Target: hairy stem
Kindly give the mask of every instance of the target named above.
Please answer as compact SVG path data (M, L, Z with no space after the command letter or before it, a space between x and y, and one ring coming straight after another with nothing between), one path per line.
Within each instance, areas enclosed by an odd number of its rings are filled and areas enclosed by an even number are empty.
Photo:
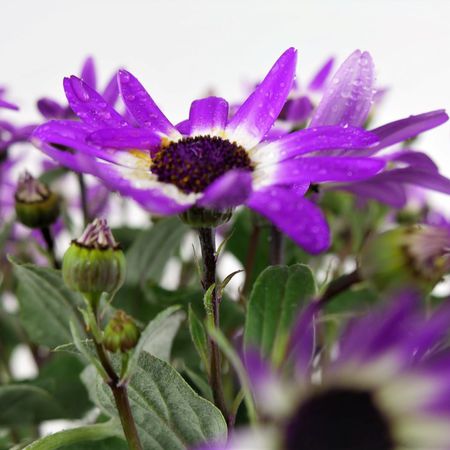
M120 378L114 369L106 352L102 344L94 340L96 351L102 366L109 377L108 384L112 392L119 415L122 426L128 445L131 450L143 450L129 402L126 384L120 384ZM98 302L93 302L93 306L95 317L98 318Z
M46 226L48 227L45 227L41 228L41 233L46 244L48 252L50 256L52 263L52 264L55 269L59 269L61 267L60 263L57 258L55 252L55 245L53 236L50 227Z
M215 231L211 228L199 228L198 230L203 262L203 270L202 285L205 292L216 282L216 265L215 242ZM224 397L222 381L221 364L221 357L219 348L216 342L211 338L209 339L210 355L210 364L209 379L215 404L222 412L225 418L227 416L227 409ZM212 311L214 326L219 328L219 314L220 300L217 295L217 290L213 289L212 294Z
M275 225L271 225L270 242L270 265L278 265L283 264L284 258L284 240L283 235L279 229Z

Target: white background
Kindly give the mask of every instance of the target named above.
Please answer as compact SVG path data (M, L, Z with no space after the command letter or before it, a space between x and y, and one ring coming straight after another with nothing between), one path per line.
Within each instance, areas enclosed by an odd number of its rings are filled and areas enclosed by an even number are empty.
M0 83L10 86L12 99L20 103L22 109L19 115L6 112L6 116L17 118L23 123L39 118L34 105L37 98L44 95L63 99L62 77L79 72L81 62L88 55L95 56L103 83L116 68L123 66L138 76L167 115L176 123L187 116L190 101L212 89L231 101L239 100L244 91L244 82L256 81L262 77L280 54L290 45L299 49L299 80L307 80L327 57L334 55L341 61L356 48L371 51L376 63L379 85L391 87L377 120L378 124L406 116L440 108L450 108L450 0L318 0L314 1L210 0L122 0L0 0ZM439 163L443 173L450 177L450 126L446 124L438 129L430 132L422 138L417 149L428 151ZM445 196L433 196L439 207L450 211L449 202ZM30 374L26 365L18 364L25 376ZM57 430L61 425L51 424L46 430Z
M450 0L318 0L314 1L288 0L269 1L255 0L140 0L119 1L115 0L0 0L0 84L5 82L12 90L12 97L22 105L21 121L38 118L34 105L35 99L43 95L64 99L61 84L63 76L78 73L81 62L89 53L97 59L101 81L105 81L114 69L123 66L137 75L172 121L178 121L186 117L190 101L212 88L229 100L238 100L244 92L244 82L259 80L285 48L293 45L299 49L298 77L306 81L325 58L333 54L341 61L356 48L369 50L375 59L379 85L392 88L377 119L378 123L450 105ZM420 141L419 149L427 150L441 165L443 172L450 176L450 128L448 124L429 133Z

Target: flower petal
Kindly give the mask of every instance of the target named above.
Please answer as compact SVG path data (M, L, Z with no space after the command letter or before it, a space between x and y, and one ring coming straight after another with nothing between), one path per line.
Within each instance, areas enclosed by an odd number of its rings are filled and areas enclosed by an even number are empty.
M379 141L375 135L360 128L337 126L323 126L325 127L310 128L291 133L267 144L261 145L254 150L250 152L252 159L256 162L262 164L271 164L301 155L318 151L342 149L363 149L376 144Z
M313 77L308 86L308 90L313 91L319 91L323 89L326 83L335 62L334 57L330 57L326 62Z
M0 108L2 108L14 110L19 110L19 108L18 106L14 104L1 99L0 100Z
M247 202L249 207L266 217L298 244L301 247L310 253L315 254L319 253L327 249L330 244L330 233L328 225L322 212L318 207L306 199L299 192L292 188L276 186L271 186L254 192Z
M82 121L98 129L107 127L118 128L130 125L127 121L116 111L93 89L84 82L75 76L64 79L64 87L68 101L72 109Z
M164 215L169 215L178 214L184 211L193 205L198 197L194 194L188 195L182 193L173 185L158 182L149 170L139 170L131 169L110 164L99 163L96 175L111 189L131 198L137 202L144 208L152 213Z
M311 122L311 127L325 125L345 125L362 126L367 118L372 102L374 90L374 83L375 79L373 62L369 53L357 50L349 56L347 60L342 64L328 85L321 101L316 109Z
M386 181L411 184L416 186L420 186L425 188L444 193L450 194L450 179L443 176L438 173L425 170L416 169L411 167L406 168L389 170L378 175L378 181Z
M353 180L360 180L370 178L382 170L385 165L385 161L381 159L369 158L341 157L317 157L313 156L287 160L279 163L274 166L268 166L261 168L255 170L255 177L260 181L259 186L264 185L287 185L293 183L312 182L341 182Z
M245 203L252 191L252 176L250 171L240 170L232 170L215 180L204 192L204 196L197 202L200 206L212 209L223 210L237 206Z
M92 57L88 57L85 61L82 68L80 77L87 85L93 89L96 89L96 74L95 65L94 61Z
M161 146L161 138L148 129L144 128L124 127L126 128L107 128L95 131L88 136L88 142L98 146L119 149L142 149L147 150Z
M407 202L407 198L404 186L401 184L393 182L383 182L382 180L378 180L378 175L368 180L329 187L330 190L344 190L352 193L360 197L372 199L396 208L403 208ZM329 189L326 186L325 189Z
M217 136L222 136L227 123L228 113L228 103L223 98L215 97L206 98L194 101L191 105L189 117L189 121L191 125L190 132L192 136L204 135Z
M226 131L229 140L236 142L245 148L250 149L260 142L272 126L282 109L292 86L293 80L295 75L296 61L296 49L290 48L279 58L263 81L259 84L255 90L241 106L228 124Z
M59 104L59 103L49 98L40 98L37 103L37 107L40 113L47 119L61 119L66 118L67 109Z
M314 107L310 99L306 96L296 98L292 99L288 99L281 112L279 116L279 120L286 120L284 121L294 122L294 124L299 124L304 122L308 119L314 108Z
M79 171L85 170L89 173L96 172L90 161L95 161L96 157L116 164L135 169L143 169L148 170L151 163L149 152L142 152L138 150L130 151L123 151L113 150L109 148L101 148L90 144L89 137L92 131L91 127L80 122L70 121L51 121L38 127L33 134L32 139L36 146L61 163ZM83 163L87 161L88 166L83 169L74 168L73 164L78 165L79 160ZM89 161L85 160L88 156Z
M435 111L429 112L398 120L377 128L371 131L379 137L380 142L373 151L377 151L381 149L412 138L423 132L436 127L444 123L448 120L448 116L445 110L437 110Z
M105 100L112 106L114 106L117 101L119 94L119 88L117 79L117 75L115 72L107 84L105 89L104 90L102 95Z
M172 137L179 137L179 133L176 129L161 111L145 89L137 79L132 74L125 70L119 70L118 78L120 91L127 108L138 123L138 124L151 130L156 133Z

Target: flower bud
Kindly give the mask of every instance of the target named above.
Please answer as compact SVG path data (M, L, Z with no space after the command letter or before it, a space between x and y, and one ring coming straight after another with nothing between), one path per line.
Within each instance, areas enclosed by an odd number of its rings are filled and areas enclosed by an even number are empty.
M125 278L125 257L119 245L115 240L107 224L105 219L95 219L92 223L88 225L80 238L73 241L64 256L63 261L62 272L65 283L73 290L91 294L99 294L103 292L112 293L119 289L123 283Z
M106 349L112 352L119 352L117 351L125 352L134 348L139 340L140 332L132 318L120 309L109 322L104 330L103 343Z
M30 173L26 172L20 176L15 196L15 206L16 214L20 222L30 228L41 228L48 227L56 221L60 212L59 201L59 197L54 193L43 183L35 179Z
M401 226L395 229L387 231L372 238L365 246L362 251L360 261L360 272L363 278L372 282L380 291L412 286L428 293L450 269L450 231L445 227L426 225L417 225L415 226Z

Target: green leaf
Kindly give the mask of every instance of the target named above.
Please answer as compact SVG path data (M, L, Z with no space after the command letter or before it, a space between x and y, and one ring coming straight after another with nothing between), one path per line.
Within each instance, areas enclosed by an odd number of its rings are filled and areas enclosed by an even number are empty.
M160 313L150 322L142 333L140 338L129 361L128 366L123 378L128 379L133 373L137 366L140 355L144 350L148 353L167 361L169 360L173 340L181 323L185 317L184 312L180 311L180 306L176 305L166 309Z
M190 304L189 309L188 315L189 325L190 334L195 347L199 355L206 370L208 370L208 365L209 355L207 339L206 333L202 322L195 313Z
M12 384L8 385L0 386L0 405L3 405L0 409L0 425L13 425L34 424L39 422L57 417L61 417L62 412L60 406L55 399L46 389L28 384Z
M66 353L54 353L49 361L40 368L39 376L32 381L33 385L45 389L56 400L60 407L62 413L55 418L74 419L81 418L92 406L86 389L81 381L80 376L85 366L77 356Z
M80 334L83 334L75 307L82 303L81 297L66 287L59 272L53 269L40 267L30 264L20 264L12 262L15 274L18 279L17 295L20 306L20 315L21 321L31 340L35 343L52 348L71 341L71 335L69 323L73 321L80 330Z
M225 421L219 410L209 402L197 395L176 371L167 363L143 351L140 356L136 370L132 376L128 385L128 393L133 414L143 446L147 450L176 450L189 449L202 442L221 439L226 437L227 429ZM117 412L111 392L108 386L104 384L91 365L84 371L82 378L90 393L91 398L103 412L116 418ZM114 357L114 363L118 369L118 360Z
M24 450L67 450L71 449L82 450L94 449L125 450L128 448L124 440L116 438L122 436L121 428L120 424L113 420L109 422L91 425L58 432L40 439L26 446ZM95 445L91 444L95 441Z
M170 257L174 254L188 228L176 217L169 218L160 220L149 229L141 232L137 237L129 249L126 254L127 262L127 282L133 284L142 283L150 279L156 282L160 280L165 266Z
M244 347L255 347L260 349L263 355L270 357L275 363L279 363L284 355L292 324L300 307L316 293L316 284L312 273L308 266L300 264L289 266L272 266L263 271L256 281L250 296L244 332Z

